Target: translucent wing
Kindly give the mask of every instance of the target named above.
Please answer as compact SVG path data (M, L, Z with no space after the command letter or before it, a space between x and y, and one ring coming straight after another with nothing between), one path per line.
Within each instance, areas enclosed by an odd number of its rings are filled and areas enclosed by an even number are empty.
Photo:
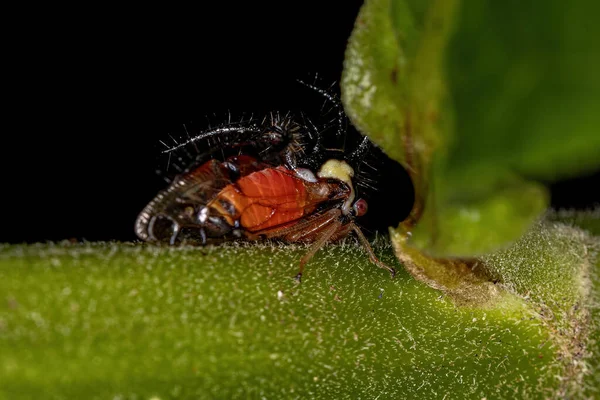
M199 212L220 193L222 189L251 173L268 166L249 156L233 156L222 162L212 159L192 170L175 178L167 188L158 193L142 211L137 218L135 226L135 232L140 239L148 241L167 241L174 243L182 229L197 226ZM193 239L199 239L205 242L205 238L199 237Z

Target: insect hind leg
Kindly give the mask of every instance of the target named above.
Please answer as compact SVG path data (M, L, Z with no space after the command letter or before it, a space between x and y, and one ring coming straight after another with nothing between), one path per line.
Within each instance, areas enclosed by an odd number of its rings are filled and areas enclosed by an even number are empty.
M181 225L174 219L167 215L161 214L157 214L149 218L147 226L145 228L145 234L147 235L144 240L159 242L168 241L171 245L175 244L181 231Z
M304 267L316 253L319 250L326 244L328 240L334 236L342 227L342 222L338 219L336 219L320 234L316 240L310 247L307 253L301 258L300 263L300 269L298 273L295 278L300 282L303 273Z

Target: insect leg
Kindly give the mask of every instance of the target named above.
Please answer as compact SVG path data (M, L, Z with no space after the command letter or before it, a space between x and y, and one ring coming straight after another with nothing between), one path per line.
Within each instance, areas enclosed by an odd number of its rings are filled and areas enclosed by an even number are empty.
M342 222L338 220L334 220L326 230L322 232L320 236L317 239L311 246L306 254L302 258L300 261L300 270L296 276L296 278L300 283L304 268L306 264L327 241L339 230L342 225Z
M396 272L395 269L387 265L378 259L374 253L373 250L368 241L358 226L352 223L352 228L356 233L359 239L365 250L368 254L371 262L381 268L388 270L391 274L392 278L395 277Z
M205 227L203 227L199 229L199 231L201 239L201 243L202 245L206 245L207 243L207 237L206 232L204 228Z
M181 228L179 224L173 221L172 228L172 236L171 236L169 241L170 245L175 245L177 238L181 230Z

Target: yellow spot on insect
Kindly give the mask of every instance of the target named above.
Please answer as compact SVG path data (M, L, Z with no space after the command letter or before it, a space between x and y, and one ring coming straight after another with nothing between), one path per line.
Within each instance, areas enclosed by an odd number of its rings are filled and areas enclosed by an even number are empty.
M352 183L352 177L354 177L354 171L350 165L343 161L334 159L330 159L323 164L317 175L321 178L332 178L337 179L347 184L350 188L350 194L342 206L342 211L344 215L348 215L350 211L352 203L354 200L355 195Z
M354 170L346 162L334 159L330 159L322 165L320 170L317 175L321 178L334 178L342 181L346 183L351 186L352 182L351 179L354 175Z

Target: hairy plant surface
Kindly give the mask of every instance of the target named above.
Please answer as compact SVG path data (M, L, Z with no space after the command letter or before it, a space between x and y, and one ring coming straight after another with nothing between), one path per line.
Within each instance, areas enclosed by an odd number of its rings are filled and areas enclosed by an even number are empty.
M0 253L0 398L148 398L225 397L408 398L441 398L447 393L463 398L535 398L565 389L568 364L556 355L570 356L585 364L589 358L577 357L565 342L563 331L580 319L559 315L562 304L553 309L555 319L548 318L547 312L507 283L496 285L498 293L493 302L477 307L457 307L452 299L416 280L401 269L395 280L368 262L368 258L352 243L328 247L310 264L301 286L293 280L304 246L253 245L247 246L160 248L142 244L112 243L5 246ZM561 244L560 232L533 230L522 246L533 246L537 240L554 240L565 254L561 261L577 266L588 261L583 240ZM496 254L499 262L538 257L536 253ZM386 262L394 263L390 245L375 246ZM544 262L534 265L531 273L554 266ZM581 298L569 298L564 306L580 304ZM579 231L578 238L590 238Z

